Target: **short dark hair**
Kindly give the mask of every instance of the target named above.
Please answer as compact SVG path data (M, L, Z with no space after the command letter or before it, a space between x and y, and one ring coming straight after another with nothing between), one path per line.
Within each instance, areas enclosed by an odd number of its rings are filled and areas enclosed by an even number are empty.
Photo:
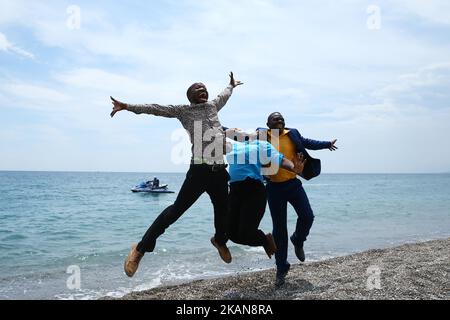
M267 122L269 122L272 117L276 114L280 114L281 116L281 113L279 112L274 112L270 114L267 119Z

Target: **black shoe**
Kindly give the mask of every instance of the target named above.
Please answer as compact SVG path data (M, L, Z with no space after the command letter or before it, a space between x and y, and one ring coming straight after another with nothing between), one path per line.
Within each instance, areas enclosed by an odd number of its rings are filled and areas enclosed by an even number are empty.
M276 276L275 283L275 287L280 287L285 284L285 278L287 273L280 275L277 274Z
M303 247L303 242L301 246L295 244L293 240L293 236L291 236L290 239L293 244L295 249L295 253L298 259L302 262L306 261L305 260L305 255Z
M286 271L281 273L277 272L276 275L275 283L275 287L277 287L277 288L285 284L285 280L286 276L287 275L290 268L290 265L288 265L288 267Z

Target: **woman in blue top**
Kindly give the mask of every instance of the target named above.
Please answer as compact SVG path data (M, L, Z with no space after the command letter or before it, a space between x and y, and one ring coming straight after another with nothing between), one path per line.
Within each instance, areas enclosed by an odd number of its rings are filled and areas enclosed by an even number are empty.
M276 247L274 239L271 233L266 234L258 228L263 217L266 206L266 191L263 182L263 173L269 174L268 170L272 170L271 174L276 173L280 167L291 171L301 175L305 162L302 154L298 154L294 162L287 159L272 146L269 142L253 137L247 135L234 129L228 129L226 133L228 137L233 136L235 141L232 145L231 150L227 155L227 161L229 165L230 183L229 206L227 221L227 234L229 239L236 243L251 246L263 246L270 259L275 252ZM238 137L243 142L238 142Z

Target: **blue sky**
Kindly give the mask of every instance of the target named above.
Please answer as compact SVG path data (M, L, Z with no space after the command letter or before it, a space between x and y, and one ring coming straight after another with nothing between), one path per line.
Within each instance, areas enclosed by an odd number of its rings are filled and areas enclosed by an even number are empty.
M450 2L444 0L342 1L271 1L261 0L235 1L129 1L120 4L112 1L40 1L0 0L0 170L151 171L186 171L187 165L172 161L172 154L181 143L189 144L177 120L120 112L111 120L109 95L130 103L186 103L185 91L192 82L203 81L213 98L227 84L229 71L246 84L237 88L219 117L223 125L248 129L263 126L269 113L279 110L285 116L288 126L298 128L305 137L321 140L338 139L338 152L316 151L310 153L322 159L323 172L336 173L450 172L449 128L450 118ZM79 21L69 9L74 5L79 9ZM367 21L377 21L378 29L369 28ZM375 5L379 10L379 18L369 9Z

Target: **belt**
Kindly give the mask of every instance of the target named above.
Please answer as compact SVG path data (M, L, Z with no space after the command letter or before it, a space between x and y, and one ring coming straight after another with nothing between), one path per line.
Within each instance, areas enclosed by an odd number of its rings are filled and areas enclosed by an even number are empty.
M225 170L228 166L228 164L220 164L212 163L214 164L202 163L191 163L191 166L199 166L207 168L213 172L217 172L223 170Z
M224 170L228 167L228 164L213 164L211 167L211 171L216 172Z

